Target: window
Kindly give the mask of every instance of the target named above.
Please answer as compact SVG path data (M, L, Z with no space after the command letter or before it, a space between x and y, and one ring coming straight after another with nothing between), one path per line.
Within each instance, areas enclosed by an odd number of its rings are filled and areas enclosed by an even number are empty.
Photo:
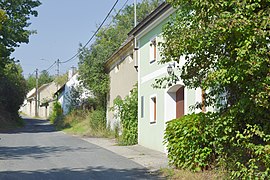
M144 116L144 96L141 96L141 118L145 117Z
M156 123L157 117L157 108L156 101L156 97L151 97L150 102L150 123Z
M156 37L152 39L150 43L150 63L152 63L156 61L157 55L157 44Z

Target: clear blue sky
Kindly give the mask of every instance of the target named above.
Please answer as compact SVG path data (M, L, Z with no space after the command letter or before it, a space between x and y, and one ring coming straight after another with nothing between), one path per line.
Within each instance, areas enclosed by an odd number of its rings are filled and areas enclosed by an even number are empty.
M30 21L32 24L28 29L33 30L37 30L37 34L31 35L29 44L23 44L18 48L15 51L12 55L16 60L20 60L20 63L23 69L23 73L26 78L31 72L32 74L37 67L41 71L46 69L58 59L64 61L70 58L77 53L79 47L79 43L85 44L97 28L97 27L103 20L115 2L115 0L44 0L40 0L43 4L36 9L39 13L38 17L32 17ZM67 63L60 65L60 74L65 73L69 68L73 66L77 67L78 60L77 58ZM123 6L126 0L120 0L112 14L116 14L119 9ZM48 71L51 75L56 74L56 65ZM129 0L127 4L132 4L135 0ZM109 23L111 19L109 19L105 22Z

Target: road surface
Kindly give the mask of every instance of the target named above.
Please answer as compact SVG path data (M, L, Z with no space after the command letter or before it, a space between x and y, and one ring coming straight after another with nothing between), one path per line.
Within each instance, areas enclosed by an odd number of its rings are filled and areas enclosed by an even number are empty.
M26 125L24 128L11 132L0 133L0 179L7 180L11 179L28 180L34 179L35 180L65 180L72 179L81 180L85 179L110 180L115 179L119 180L124 179L158 179L158 177L152 174L149 174L144 167L130 160L98 146L82 140L79 138L68 135L60 131L56 131L52 125L50 125L48 121L33 119L25 119Z

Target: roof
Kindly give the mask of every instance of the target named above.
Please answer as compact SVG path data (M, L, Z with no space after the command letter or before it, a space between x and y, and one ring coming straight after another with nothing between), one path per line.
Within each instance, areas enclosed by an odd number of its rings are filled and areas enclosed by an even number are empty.
M54 94L54 96L58 95L59 94L66 89L65 88L66 83L60 87Z
M31 97L35 94L36 90L36 88L34 88L28 92L26 97L27 99Z
M29 96L28 94L27 99L31 99L35 96L36 90L36 88L34 88L29 92ZM38 88L38 92L42 91L44 89L51 84L49 83L45 84L44 84Z
M128 49L129 47L134 46L133 43L133 37L129 36L122 44L108 59L104 64L106 70L107 72L109 68L110 70L110 65L111 67L114 63L116 59L120 54L124 52L124 50Z
M162 15L165 12L172 7L171 5L165 2L164 2L161 4L152 12L145 18L134 28L128 33L128 36L136 35L137 34L146 27L152 22Z

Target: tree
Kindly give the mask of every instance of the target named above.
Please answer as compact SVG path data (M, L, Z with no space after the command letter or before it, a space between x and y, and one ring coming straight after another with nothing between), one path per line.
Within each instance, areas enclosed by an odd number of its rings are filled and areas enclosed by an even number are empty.
M40 72L39 79L38 78L39 86L40 86L44 84L49 83L53 81L53 77L47 72L49 71L44 70Z
M54 79L54 77L49 74L48 71L44 70L42 71L41 71L39 76L38 79L38 85L39 87L43 85L44 84L52 82ZM30 74L26 80L27 82L27 87L28 91L36 87L36 79L35 75L31 74Z
M0 101L1 109L11 113L16 117L18 111L24 100L27 90L26 82L23 76L22 75L22 69L20 65L16 65L15 63L10 63L8 64L7 64L4 70L4 74L0 79Z
M29 91L34 88L36 87L36 77L34 75L28 74L30 75L26 78L27 86L27 90Z
M224 151L230 152L236 161L232 160L232 164L237 167L241 176L244 172L258 175L262 171L267 174L266 166L269 161L266 150L260 151L261 156L257 155L260 147L267 149L267 142L269 145L269 138L265 138L270 134L270 40L270 4L269 0L240 1L236 0L224 1L217 1L207 0L203 1L189 0L166 0L170 3L177 9L173 18L164 28L163 32L165 41L163 44L163 62L178 61L180 56L185 56L185 63L180 73L186 87L192 88L196 88L200 87L206 90L205 102L209 106L219 107L217 119L221 119L217 127L225 127L219 130L224 138L218 143L223 142Z
M205 3L201 3L194 1L178 0L180 1L168 1L175 7L179 9L176 13L176 17L164 27L164 37L166 41L164 44L164 62L173 60L178 61L180 56L185 56L186 62L182 69L181 77L184 81L185 85L191 88L201 87L207 90L206 99L207 105L219 105L226 110L235 106L246 113L250 114L250 108L257 108L261 110L254 114L265 112L269 114L270 102L270 41L269 37L270 33L269 17L270 7L269 1L240 2L235 0L228 2L205 1ZM260 120L267 120L265 117ZM222 101L222 105L217 103ZM255 117L252 115L251 121Z
M41 3L37 0L15 0L17 1L11 0L3 0L0 2L1 16L1 34L2 38L1 43L1 57L7 57L11 54L10 53L14 51L14 47L18 47L20 42L21 43L28 43L29 39L29 35L31 34L31 31L24 29L30 25L31 24L27 21L29 20L31 15L36 16L37 16L37 11L33 10L33 8L38 7Z
M91 90L96 97L98 103L101 107L105 108L106 97L109 87L109 78L105 71L104 63L121 45L125 40L129 31L133 28L134 20L134 10L133 5L129 5L124 8L122 12L113 17L113 22L109 26L101 28L101 30L97 33L95 42L91 46L90 48L80 48L79 51L81 52L79 58L79 70L80 78L85 88ZM145 17L154 9L156 8L161 1L159 0L144 0L137 5L138 14L138 21L142 20Z
M28 43L30 34L34 32L26 29L30 24L28 21L30 18L30 16L37 16L37 11L32 9L42 4L37 0L1 0L0 3L0 110L6 112L3 114L9 114L14 119L18 119L18 111L20 106L23 102L26 92L26 83L22 75L22 70L20 66L15 64L12 58L10 58L10 54L14 51L14 48L19 46L22 43ZM11 121L13 119L7 119ZM6 119L7 117L2 118Z
M68 80L68 73L67 73L54 77L54 81L58 86L59 84L59 87L63 86Z

